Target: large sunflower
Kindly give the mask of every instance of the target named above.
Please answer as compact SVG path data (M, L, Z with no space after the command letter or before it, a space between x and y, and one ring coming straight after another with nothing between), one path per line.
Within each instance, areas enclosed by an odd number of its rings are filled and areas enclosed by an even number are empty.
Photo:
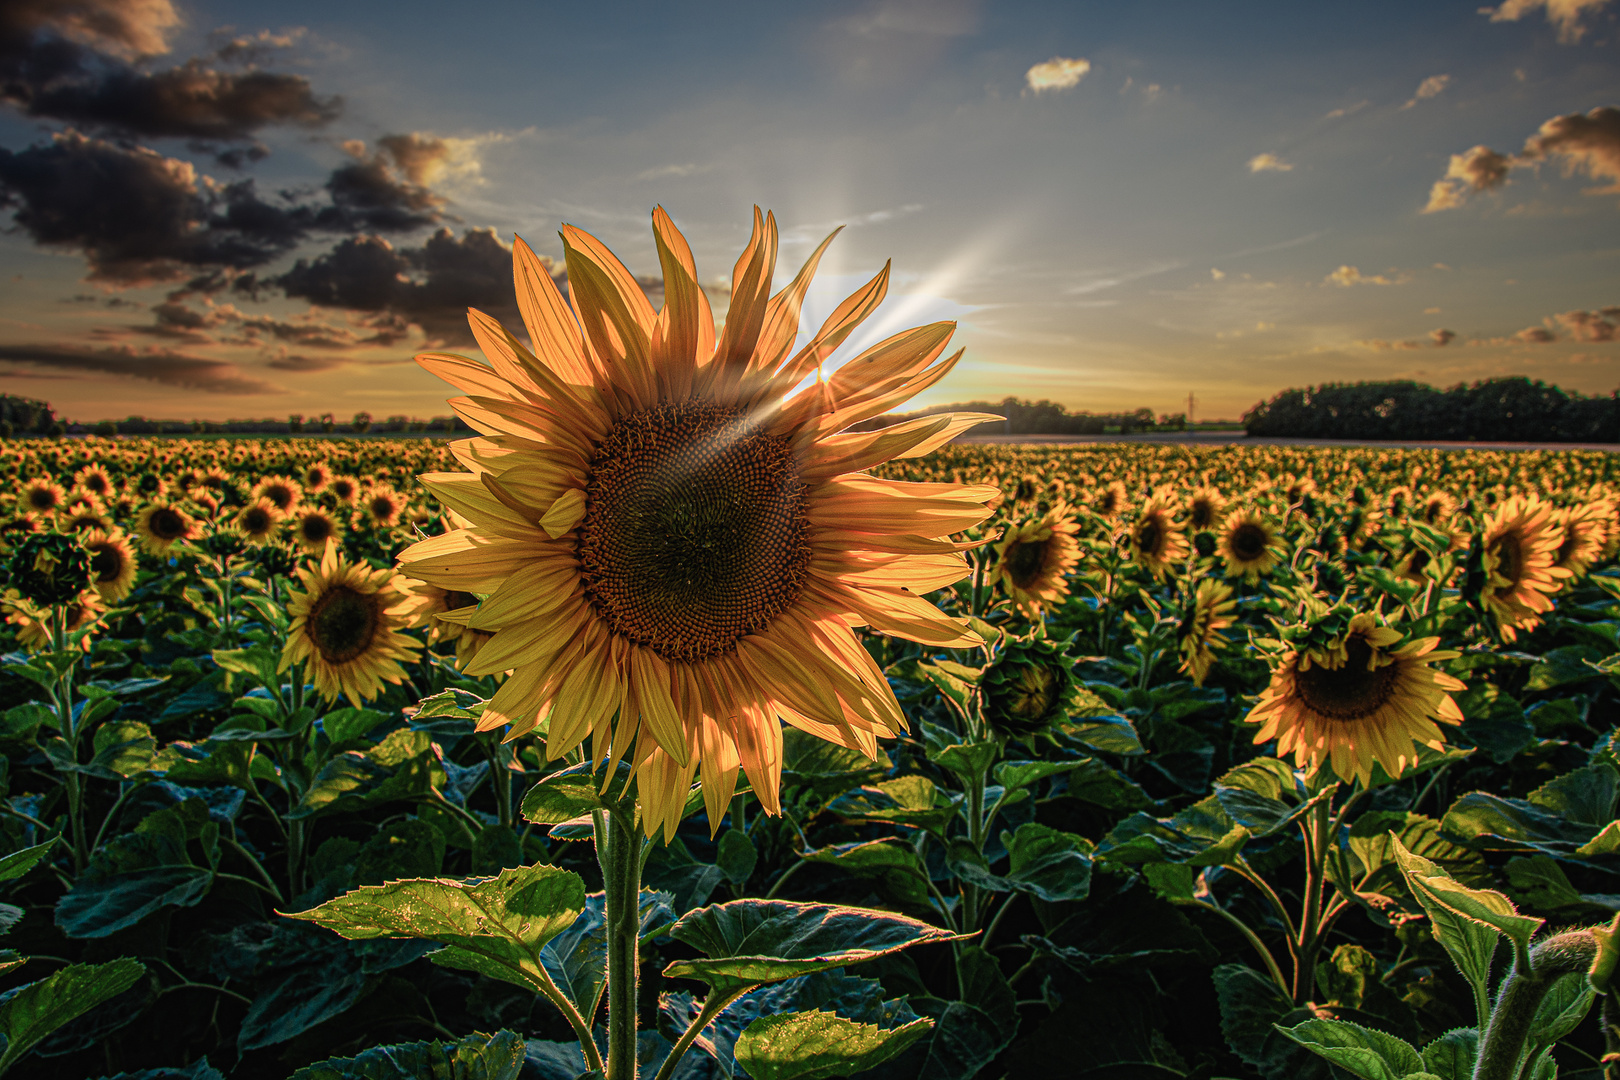
M1572 576L1571 570L1555 565L1565 534L1553 519L1553 507L1535 495L1512 497L1501 504L1487 521L1482 539L1482 565L1484 576L1479 599L1482 606L1496 621L1501 638L1508 643L1516 640L1517 629L1532 630L1541 624L1540 615L1554 608L1550 595L1560 589L1564 580Z
M154 503L143 510L137 519L136 532L142 547L152 555L161 557L166 556L174 544L188 541L197 538L201 531L199 526L180 506L170 503Z
M1258 745L1276 738L1278 757L1293 755L1296 763L1314 773L1325 764L1339 779L1370 782L1374 762L1395 778L1416 761L1418 745L1441 749L1445 739L1434 723L1460 724L1464 716L1448 692L1466 689L1460 681L1428 665L1457 656L1455 652L1435 652L1438 637L1408 640L1367 613L1351 615L1342 633L1314 633L1282 657L1269 685L1245 720L1262 726L1253 741Z
M1600 498L1558 510L1553 516L1553 522L1563 529L1563 539L1555 555L1554 566L1569 571L1577 579L1584 577L1592 566L1602 558L1609 544L1616 510L1607 499Z
M283 672L297 662L307 661L307 677L328 702L343 694L357 705L380 694L383 682L399 684L405 676L399 662L414 660L422 645L402 632L418 602L394 571L349 563L339 556L335 545L327 546L318 568L300 567L297 572L305 591L290 590L288 608L291 621L279 668Z
M1039 617L1043 607L1060 603L1070 590L1068 575L1079 562L1078 527L1065 504L1059 504L1041 516L1008 528L994 548L996 559L989 576L991 584L999 582L1017 607L1033 620Z
M509 739L546 724L547 755L557 759L591 738L591 762L631 762L647 832L672 836L698 769L711 822L718 822L742 767L764 809L778 813L782 721L873 755L876 735L904 731L905 721L885 677L852 630L859 625L939 647L970 647L978 637L922 598L968 573L966 561L946 536L983 520L996 488L880 480L864 470L888 459L925 454L986 416L934 415L876 431L842 433L853 424L889 411L949 373L961 353L941 359L954 325L942 322L896 334L826 375L822 363L878 305L887 290L888 267L841 305L800 351L793 350L803 298L826 241L787 288L770 296L777 241L775 219L755 213L753 237L736 265L725 328L717 337L687 243L660 207L652 220L664 277L665 305L655 314L636 278L594 237L566 225L562 234L574 311L564 303L540 259L520 240L514 246L516 292L534 353L482 312L470 312L472 331L493 367L453 354L423 354L418 362L468 393L450 404L482 436L455 445L470 474L428 474L423 485L473 524L416 544L401 557L404 573L443 588L486 595L468 625L495 634L466 669L473 674L514 671L485 707L481 729L510 725Z
M1221 512L1226 506L1226 500L1217 489L1209 486L1202 486L1193 490L1187 501L1188 523L1194 530L1203 530L1212 529L1220 519Z
M1238 509L1227 516L1223 524L1218 547L1223 558L1227 577L1241 577L1252 584L1279 564L1286 549L1280 533L1259 511Z
M1179 560L1187 558L1190 548L1181 526L1173 520L1174 495L1167 492L1161 492L1150 498L1129 530L1129 542L1132 561L1149 572L1155 580L1161 580L1167 571Z

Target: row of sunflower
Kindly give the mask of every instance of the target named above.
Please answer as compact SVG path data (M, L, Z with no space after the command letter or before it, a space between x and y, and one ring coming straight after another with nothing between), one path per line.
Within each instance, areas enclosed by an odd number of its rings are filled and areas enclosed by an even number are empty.
M857 292L795 353L798 311L821 248L787 289L771 294L775 220L759 214L718 335L684 240L661 209L653 217L669 298L660 313L599 241L565 228L572 307L521 242L514 271L528 344L476 311L470 324L490 364L444 353L419 359L468 393L455 407L484 436L466 441L36 442L5 444L7 606L18 647L0 658L0 837L0 924L16 951L0 955L0 1074L633 1077L641 1061L660 1078L866 1075L881 1078L1059 1075L1544 1077L1602 1070L1613 1025L1592 1014L1617 961L1614 931L1583 928L1619 908L1620 652L1619 478L1606 455L1275 448L1019 448L946 445L980 417L925 417L875 432L850 431L948 373L946 323L904 332L795 392L883 298L887 269ZM640 995L656 960L677 989Z

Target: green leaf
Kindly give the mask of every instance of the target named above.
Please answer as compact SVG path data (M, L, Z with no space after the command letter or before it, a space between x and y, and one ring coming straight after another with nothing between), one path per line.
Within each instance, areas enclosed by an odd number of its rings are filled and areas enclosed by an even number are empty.
M201 799L194 798L147 815L132 833L124 834L102 845L69 892L56 903L55 922L69 937L101 938L130 927L167 906L196 906L208 892L214 879L211 869L195 865L187 849L188 841L213 839L217 845L217 824L211 829L207 810Z
M413 879L359 888L308 911L283 914L322 926L352 940L386 937L430 939L448 946L430 955L434 963L475 972L532 989L542 980L540 950L548 940L567 929L585 908L584 885L578 875L551 866L539 865L506 870L492 879Z
M588 762L549 774L541 779L525 794L520 811L526 820L539 824L558 825L597 810L612 810L615 800L600 793L603 778ZM630 775L629 765L620 762L613 788L621 788Z
M1424 1070L1423 1058L1415 1048L1397 1037L1345 1021L1314 1019L1289 1027L1278 1027L1284 1035L1333 1063L1367 1080L1398 1080Z
M960 778L965 785L972 785L985 775L999 753L996 742L954 743L937 749L932 747L928 748L928 757L942 767L948 769Z
M54 837L43 843L22 849L0 858L0 882L15 880L23 876L47 854L56 843L58 838Z
M942 836L949 822L955 817L960 800L938 790L932 780L920 775L908 775L858 788L831 801L827 807L828 812L847 818L876 821L919 827Z
M1083 720L1073 720L1060 726L1066 736L1089 750L1121 756L1136 756L1146 752L1132 722L1125 717L1093 715ZM1107 705L1088 692L1085 696L1095 703L1097 713L1111 712Z
M1091 843L1080 836L1032 822L1021 825L1010 837L1003 833L1003 841L1008 850L1010 865L1006 880L1011 887L1049 902L1083 900L1089 893L1091 873Z
M334 758L321 770L298 804L286 815L290 819L300 819L335 810L348 811L389 801L427 797L445 784L446 774L428 733L402 728L391 733L370 750L346 752Z
M1068 773L1061 783L1061 794L1113 810L1128 811L1140 810L1152 805L1153 800L1137 782L1097 758L1090 758L1081 763L1080 767Z
M1278 1026L1309 1018L1309 1013L1294 1009L1291 1001L1272 980L1239 963L1215 966L1213 977L1221 1018L1221 1030L1228 1046L1234 1054L1269 1080L1330 1080L1331 1070L1325 1061L1286 1036Z
M45 979L18 987L0 1007L0 1031L5 1037L4 1051L0 1053L0 1072L7 1070L44 1038L92 1008L132 987L145 971L143 964L131 958L122 957L101 965L70 964Z
M803 858L809 861L837 866L841 870L863 877L878 879L898 901L915 906L926 904L928 899L928 877L919 856L913 848L896 839L882 839L829 846L803 853Z
M260 645L247 648L232 650L213 650L213 658L218 666L226 671L245 675L263 687L280 687L280 681L277 671L279 656L274 650Z
M1423 1048L1422 1055L1424 1066L1429 1072L1446 1080L1472 1080L1479 1041L1477 1030L1472 1028L1459 1028L1447 1032Z
M1568 1036L1579 1026L1589 1012L1595 996L1584 972L1569 972L1557 978L1545 993L1535 1012L1527 1038L1527 1046L1549 1046Z
M820 738L795 728L788 727L783 730L782 782L784 787L804 787L823 795L844 791L851 787L880 778L892 768L892 762L880 748L875 760L866 758L861 752Z
M1424 882L1426 889L1442 903L1463 916L1485 924L1504 934L1521 946L1527 947L1532 936L1545 923L1544 919L1519 914L1509 898L1496 890L1470 888L1448 878L1431 878Z
M127 778L147 769L152 762L157 745L151 730L145 723L120 720L104 724L96 730L92 743L94 755L88 767L111 778Z
M0 717L0 737L8 739L30 739L41 726L53 729L57 727L57 714L51 709L40 702L28 702L8 708Z
M1392 838L1394 854L1409 887L1429 916L1433 935L1444 947L1461 973L1482 999L1488 990L1491 962L1497 944L1495 928L1461 914L1430 889L1430 882L1452 879L1433 862L1408 851L1398 838Z
M960 936L912 918L887 912L843 906L750 898L701 908L687 914L669 930L671 936L704 954L704 958L675 961L663 970L666 977L696 979L723 993L877 958L920 944L960 940Z
M814 1080L853 1075L874 1067L904 1051L932 1028L934 1022L924 1016L897 1028L883 1029L878 1026L844 1019L833 1013L816 1010L765 1016L755 1020L741 1033L735 1044L736 1060L754 1080Z
M954 704L965 713L971 712L971 699L982 672L950 661L942 661L934 663L920 662L915 665L918 673Z
M1549 650L1531 669L1525 688L1528 692L1546 690L1603 677L1603 672L1598 670L1590 663L1602 659L1603 653L1591 645L1569 645Z
M468 691L451 688L422 699L418 703L417 711L413 715L413 720L424 720L440 718L478 720L487 701Z
M740 885L746 882L753 872L758 860L758 853L748 834L738 828L727 829L719 841L716 865L732 885Z
M1069 772L1088 764L1094 759L1084 758L1070 761L1007 761L997 764L993 771L994 781L1009 792L1033 785L1049 777Z
M253 741L218 741L212 738L198 745L182 742L171 743L155 755L149 767L152 771L161 773L172 783L192 785L227 784L247 790L252 790L256 749Z
M1574 887L1559 864L1549 856L1538 854L1531 857L1516 857L1510 860L1505 867L1511 892L1515 898L1535 908L1545 911L1555 911L1562 908L1587 906L1588 903Z
M540 954L544 968L558 988L583 1012L590 1010L600 997L605 984L607 947L604 893L598 892L586 896L584 910L568 928L547 942ZM643 889L639 899L639 935L643 940L662 933L675 919L670 894Z
M1600 830L1614 821L1617 802L1620 798L1620 773L1606 763L1600 763L1571 771L1544 784L1526 797L1529 803L1552 813L1562 820Z
M390 719L389 714L370 708L347 707L328 712L321 718L322 728L333 744L340 744L361 738L379 724Z
M292 1074L291 1080L492 1080L516 1080L525 1065L525 1040L511 1031L503 1030L492 1036L476 1032L453 1042L422 1042L373 1047L352 1058L333 1058L304 1067Z

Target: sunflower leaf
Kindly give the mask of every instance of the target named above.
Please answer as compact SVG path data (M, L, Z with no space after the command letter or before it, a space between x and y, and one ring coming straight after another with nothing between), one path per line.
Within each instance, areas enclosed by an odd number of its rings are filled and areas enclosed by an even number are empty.
M521 812L525 819L536 824L559 825L598 810L612 810L617 802L611 795L601 794L602 778L587 762L549 774L541 779L524 795ZM628 763L620 762L617 767L615 787L622 789L629 781L631 771Z
M567 930L587 907L582 879L578 875L548 865L537 865L505 870L493 878L472 879L418 878L362 887L304 912L284 913L287 917L313 922L352 940L390 937L428 939L447 946L429 955L436 964L471 971L533 989L544 980L542 950L548 941Z
M429 1076L446 1080L516 1080L525 1065L525 1041L512 1031L502 1030L491 1036L476 1032L453 1042L422 1042L373 1047L352 1058L332 1058L298 1069L290 1080L415 1080L419 1077Z
M963 936L917 920L888 912L835 905L749 898L706 907L688 913L671 928L669 935L703 953L705 957L675 961L664 969L665 977L696 979L723 993L881 957L920 944L964 940Z
M1311 1019L1290 1027L1278 1026L1278 1030L1290 1039L1340 1067L1366 1080L1397 1080L1424 1071L1423 1057L1415 1048L1395 1036L1350 1022L1324 1019Z
M1491 964L1497 943L1497 932L1494 926L1456 910L1430 886L1434 881L1445 881L1460 889L1465 889L1433 862L1410 852L1396 835L1391 835L1395 858L1410 888L1430 918L1433 934L1446 950L1461 973L1475 989L1477 1000L1482 1000L1488 989Z
M23 876L44 857L57 842L56 836L43 843L22 849L0 858L0 882L15 880Z
M424 797L445 786L446 774L428 733L402 728L391 733L376 745L365 751L349 751L335 757L322 769L297 805L286 815L290 819L298 819L336 810L351 810L388 801Z
M5 1071L44 1038L90 1009L127 990L145 973L145 965L131 958L121 957L108 963L97 965L74 964L61 969L45 979L25 985L13 991L0 1006L0 1031L4 1036L4 1045L0 1055L0 1073Z
M876 1025L847 1020L830 1012L814 1010L759 1017L740 1034L735 1045L736 1060L754 1080L814 1080L858 1074L898 1055L929 1031L934 1022L925 1016L895 1028L884 1029Z

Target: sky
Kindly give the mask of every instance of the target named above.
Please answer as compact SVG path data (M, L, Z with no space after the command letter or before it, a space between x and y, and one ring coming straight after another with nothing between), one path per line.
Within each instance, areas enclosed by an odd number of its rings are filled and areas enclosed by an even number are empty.
M888 302L832 362L908 325L955 319L962 364L916 403L1044 397L1076 411L1184 411L1192 394L1196 419L1231 418L1287 387L1360 379L1415 379L1437 385L1520 374L1596 395L1620 386L1620 0L1319 4L832 0L799 4L351 0L7 0L0 20L0 392L45 399L70 419L443 415L450 390L410 361L419 350L475 352L464 319L470 305L519 327L509 270L512 239L520 235L566 279L558 228L571 223L603 240L661 300L649 213L662 204L688 238L718 317L757 205L780 227L779 285L838 226L803 317L811 331L841 298L893 261Z

